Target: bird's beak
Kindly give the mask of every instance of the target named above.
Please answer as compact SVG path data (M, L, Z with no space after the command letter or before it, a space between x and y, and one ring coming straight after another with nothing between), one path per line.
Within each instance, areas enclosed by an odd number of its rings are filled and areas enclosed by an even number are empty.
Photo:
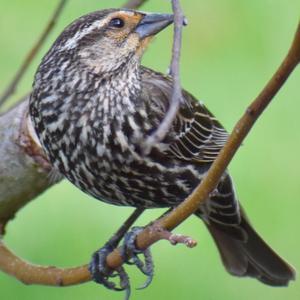
M174 22L174 16L171 14L145 14L144 16L136 28L135 32L138 34L141 39L143 39L147 37L152 36L156 34L165 28L169 25Z

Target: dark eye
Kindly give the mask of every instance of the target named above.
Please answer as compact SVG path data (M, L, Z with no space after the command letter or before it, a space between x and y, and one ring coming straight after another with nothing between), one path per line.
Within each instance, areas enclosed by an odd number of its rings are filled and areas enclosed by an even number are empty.
M120 18L115 18L111 19L111 20L109 24L110 27L121 28L123 28L125 24L124 20Z

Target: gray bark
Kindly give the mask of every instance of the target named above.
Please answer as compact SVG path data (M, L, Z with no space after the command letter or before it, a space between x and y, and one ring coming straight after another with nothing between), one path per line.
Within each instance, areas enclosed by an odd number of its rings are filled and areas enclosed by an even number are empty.
M13 218L15 214L19 209L45 190L52 184L49 179L49 173L51 169L45 158L28 118L28 99L26 99L6 113L0 116L0 207L0 233L3 232L5 224L9 219Z

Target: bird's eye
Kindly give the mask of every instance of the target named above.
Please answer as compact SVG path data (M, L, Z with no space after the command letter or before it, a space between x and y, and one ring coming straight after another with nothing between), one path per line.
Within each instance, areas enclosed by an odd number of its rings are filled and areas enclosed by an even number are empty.
M109 22L109 26L111 27L118 28L123 28L125 24L124 20L120 18L114 18Z

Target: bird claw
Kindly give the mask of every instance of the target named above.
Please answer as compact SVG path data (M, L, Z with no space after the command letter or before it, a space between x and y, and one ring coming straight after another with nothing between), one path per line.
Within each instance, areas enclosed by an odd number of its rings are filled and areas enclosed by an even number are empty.
M122 256L124 260L127 264L134 265L144 274L147 276L147 280L139 289L144 289L148 287L152 281L154 273L153 271L154 267L152 256L150 250L148 249L143 250L137 249L135 241L137 236L145 228L141 227L133 227L131 231L127 233L124 238L124 243L122 249ZM139 254L142 254L144 257L144 261L138 257Z
M110 269L107 265L106 260L107 256L113 251L119 242L118 240L112 239L101 248L93 254L92 259L89 265L89 270L93 280L97 283L104 285L108 289L116 291L125 291L126 293L125 300L129 299L131 291L130 280L125 270L122 266L114 270ZM137 249L135 242L137 235L144 229L141 227L133 227L131 231L124 236L124 243L121 249L121 255L124 261L128 264L135 265L141 272L147 276L147 280L139 289L143 289L149 286L153 278L153 262L150 250L149 249L143 250ZM110 279L117 277L119 280L119 285ZM140 253L144 256L144 261L139 257Z
M114 247L110 243L106 243L104 246L93 254L92 259L89 265L89 270L91 274L92 278L95 282L103 285L107 288L111 290L118 291L126 291L126 295L125 300L129 299L131 289L130 284L129 278L126 272L123 267L120 267L115 270L109 268L106 263L106 259L109 254L113 251ZM119 286L117 286L115 282L111 281L110 278L114 278L119 277Z

